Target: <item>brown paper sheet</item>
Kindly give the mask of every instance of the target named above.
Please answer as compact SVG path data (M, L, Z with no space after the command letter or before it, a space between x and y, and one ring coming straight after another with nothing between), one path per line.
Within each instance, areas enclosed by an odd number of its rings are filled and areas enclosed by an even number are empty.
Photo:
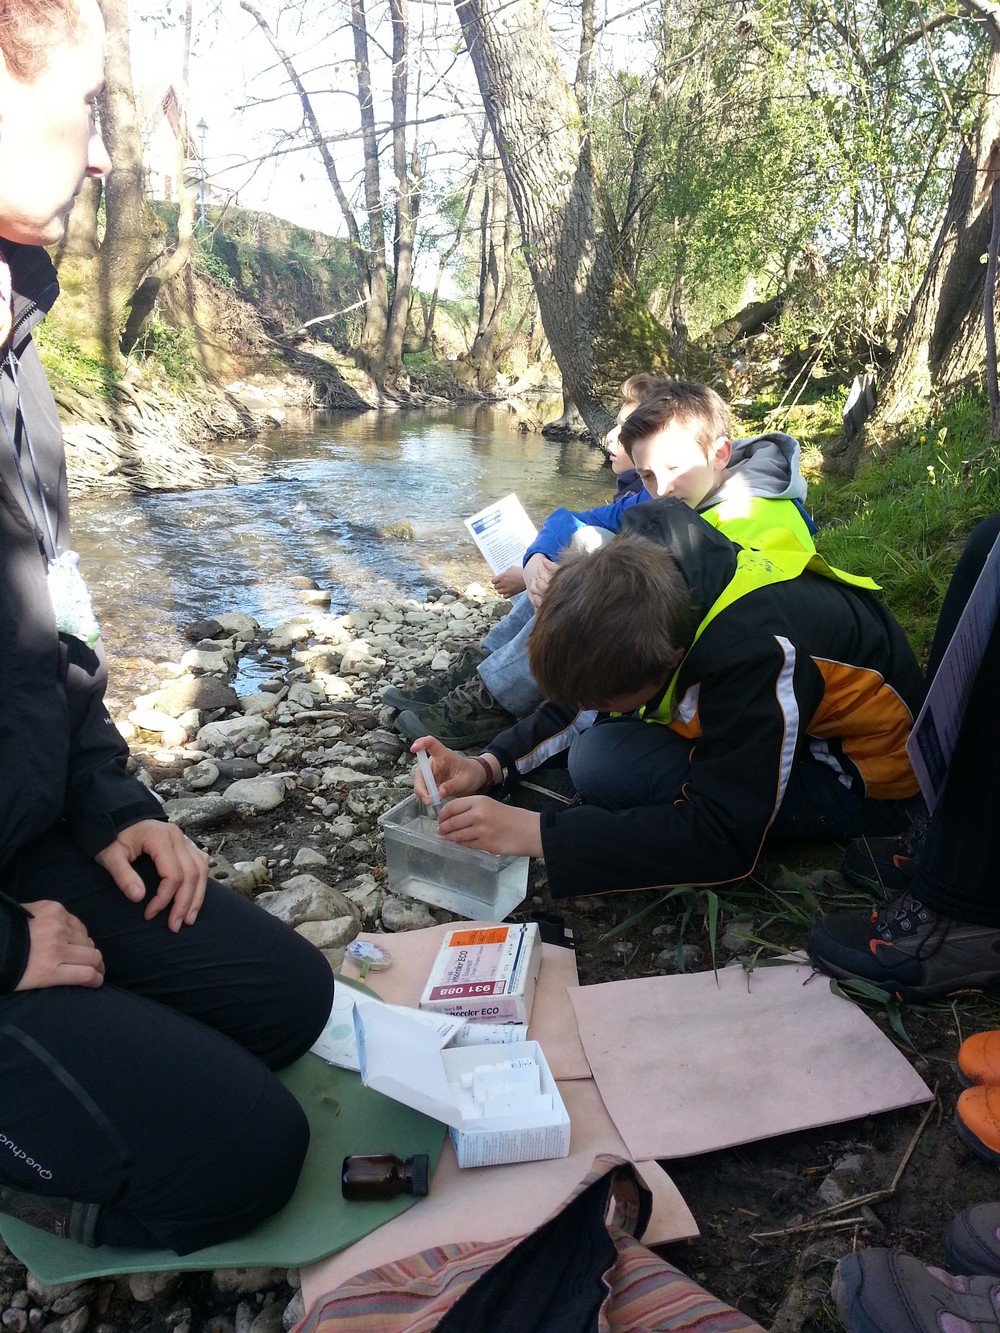
M683 1157L929 1101L933 1095L903 1055L858 1006L832 993L829 981L806 964L759 967L749 975L741 968L617 982L572 989L569 993L583 1044L603 1100L633 1159Z

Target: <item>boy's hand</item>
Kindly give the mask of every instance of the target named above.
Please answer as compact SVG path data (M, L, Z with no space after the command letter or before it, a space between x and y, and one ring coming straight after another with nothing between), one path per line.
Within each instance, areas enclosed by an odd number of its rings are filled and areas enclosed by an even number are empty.
M450 750L434 737L428 736L417 739L411 747L411 753L425 751L430 759L433 774L441 799L467 795L480 790L484 783L485 777L482 765L476 760ZM420 772L417 768L413 775L414 791L425 805L430 803L430 797Z
M492 586L502 596L510 598L526 588L524 569L518 565L512 565L507 569L495 575L492 580Z
M537 609L541 602L553 574L558 567L556 563L540 552L536 552L526 563L523 568L526 592L533 606Z
M44 900L23 905L32 915L28 923L30 944L27 966L15 990L22 991L60 986L100 987L104 979L104 961L82 922L57 902Z
M471 796L449 802L442 810L438 827L442 837L460 844L499 855L542 856L539 813L504 805L487 796Z
M141 902L146 895L145 883L131 865L142 854L150 856L161 878L156 892L145 907L144 918L149 921L170 903L168 923L170 931L177 933L183 925L193 925L204 900L209 858L174 825L158 820L138 821L122 831L112 843L97 853L95 859L111 876L121 891L133 902Z

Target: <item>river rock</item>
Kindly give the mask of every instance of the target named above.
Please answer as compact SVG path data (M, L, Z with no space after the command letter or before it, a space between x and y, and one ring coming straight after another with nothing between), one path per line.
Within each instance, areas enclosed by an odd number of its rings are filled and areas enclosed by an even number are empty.
M314 708L315 702L312 690L305 684L300 681L289 685L286 702L303 710L310 710Z
M352 911L351 915L329 920L305 922L295 928L297 933L322 950L342 948L355 939L361 928L361 921Z
M231 758L218 758L214 760L222 777L230 781L258 776L262 771L261 765L253 759L237 757Z
M193 790L203 790L209 788L219 779L220 771L217 765L210 760L206 759L189 766L182 775L182 781L184 785Z
M331 820L328 826L329 833L337 840L344 841L354 837L357 830L356 824L347 815L339 815Z
M220 794L208 793L196 798L178 798L165 802L164 809L171 823L186 831L212 828L232 818L235 813L235 805Z
M298 592L299 600L305 604L314 606L329 607L331 602L331 594L329 590L317 589L303 589Z
M389 788L382 786L369 786L349 791L346 801L347 809L353 814L361 818L372 818L395 805L408 793L407 789L393 787Z
M241 1295L249 1295L279 1287L284 1282L285 1270L263 1267L217 1269L211 1276L211 1292L217 1301L230 1300Z
M155 1300L167 1300L179 1283L180 1273L169 1272L150 1272L129 1274L126 1280L129 1293L134 1301L145 1304Z
M238 891L248 896L254 894L260 886L270 882L270 874L266 857L261 856L253 860L239 860L235 862L233 868L235 872L230 882L232 887Z
M355 910L352 905L340 891L324 883L311 874L305 873L285 881L280 890L260 893L255 901L266 910L293 928L305 922L331 920L354 914Z
M287 793L283 779L276 777L264 775L256 777L236 780L226 789L225 798L240 807L248 807L259 812L264 812L274 809L284 801Z
M207 713L219 709L233 710L239 706L239 699L233 687L215 675L197 676L186 674L165 683L158 691L137 701L137 705L154 707L175 717L179 717L192 708Z
M224 635L226 631L219 621L213 618L207 618L193 622L184 629L184 634L189 642L196 643L205 639L212 639Z
M293 858L293 866L298 868L313 867L324 867L328 865L328 859L314 847L305 846L300 848Z
M186 671L196 675L208 673L227 674L236 666L236 654L230 647L222 648L220 644L219 650L209 650L197 648L188 651L181 657L181 665Z
M287 651L297 644L306 641L311 637L313 632L311 622L307 619L301 617L275 628L266 639L266 647L273 652L282 652Z
M286 1333L290 1333L305 1316L306 1312L303 1294L301 1289L296 1291L283 1313L282 1326Z
M135 709L128 716L130 722L139 730L161 735L165 745L173 747L183 745L189 738L187 729L175 718L166 712L153 709Z
M234 612L221 615L217 617L218 622L226 633L235 636L237 640L247 644L252 642L260 629L260 625L254 618L244 613Z
M283 1333L283 1306L280 1300L276 1300L256 1314L250 1327L249 1333Z
M389 895L383 904L381 914L381 924L386 931L395 933L423 929L435 926L439 924L424 904L412 899L393 895Z
M208 724L200 729L197 736L198 748L211 752L220 751L229 756L240 745L250 741L260 741L268 737L270 730L267 723L260 717L245 717L241 715L236 717Z
M350 682L337 675L323 673L317 676L315 682L323 691L328 702L335 704L353 700L355 696L354 688Z
M345 649L338 672L343 676L359 675L374 676L378 674L384 669L386 662L384 658L375 657L368 642L362 638L348 645Z
M240 701L243 714L247 716L261 715L273 711L284 694L284 689L279 693L272 693L262 691L243 696Z
M361 875L348 885L340 885L345 898L357 908L367 926L377 921L386 891L384 883L377 882L373 875L367 873Z

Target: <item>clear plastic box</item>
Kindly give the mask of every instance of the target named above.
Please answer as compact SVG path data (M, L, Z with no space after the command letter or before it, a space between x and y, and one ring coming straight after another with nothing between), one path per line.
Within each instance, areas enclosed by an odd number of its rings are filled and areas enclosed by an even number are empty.
M502 856L460 846L439 837L435 815L413 794L379 817L385 836L388 884L393 891L447 910L470 919L503 920L526 897L528 857Z

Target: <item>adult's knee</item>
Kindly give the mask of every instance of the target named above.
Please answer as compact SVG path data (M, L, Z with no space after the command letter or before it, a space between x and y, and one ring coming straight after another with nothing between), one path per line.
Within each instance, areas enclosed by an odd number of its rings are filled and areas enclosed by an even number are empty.
M289 931L282 941L274 962L279 968L284 993L277 1016L279 1020L271 1027L269 1046L256 1052L271 1069L282 1069L308 1051L323 1029L331 1012L334 992L334 976L329 962L321 951L293 931Z

